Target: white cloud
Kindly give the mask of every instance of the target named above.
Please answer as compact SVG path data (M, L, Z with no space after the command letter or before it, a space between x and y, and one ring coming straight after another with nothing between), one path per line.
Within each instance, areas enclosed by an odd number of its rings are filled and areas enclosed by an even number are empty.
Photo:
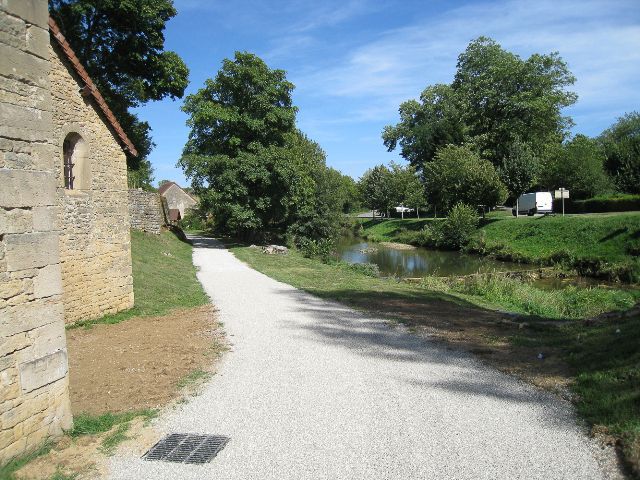
M533 53L559 52L577 78L573 90L579 94L579 104L571 110L582 112L593 110L622 113L626 110L637 109L640 103L638 76L640 72L640 4L637 0L615 2L601 0L535 1L510 0L503 2L490 2L460 7L431 18L417 20L407 27L381 32L374 41L350 49L332 66L302 73L294 81L305 95L332 96L359 100L368 104L346 114L353 118L389 118L387 107L392 103L394 112L400 101L417 97L422 89L429 84L451 81L458 55L473 38L483 35L492 37L505 48L526 57Z

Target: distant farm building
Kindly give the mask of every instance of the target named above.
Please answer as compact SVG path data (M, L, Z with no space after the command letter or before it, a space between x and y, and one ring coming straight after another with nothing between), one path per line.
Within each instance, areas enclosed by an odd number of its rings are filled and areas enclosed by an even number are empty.
M178 210L181 218L185 218L185 212L189 209L193 208L199 203L196 199L174 182L168 182L161 185L158 191L160 195L166 199L170 214L172 210ZM173 213L171 218L172 222L177 214Z

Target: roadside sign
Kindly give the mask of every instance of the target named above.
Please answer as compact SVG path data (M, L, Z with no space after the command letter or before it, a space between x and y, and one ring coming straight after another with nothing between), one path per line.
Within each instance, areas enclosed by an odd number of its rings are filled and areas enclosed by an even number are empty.
M565 199L569 199L569 190L562 187L559 189L554 191L554 195L555 199L562 199L562 215L564 218L565 214Z

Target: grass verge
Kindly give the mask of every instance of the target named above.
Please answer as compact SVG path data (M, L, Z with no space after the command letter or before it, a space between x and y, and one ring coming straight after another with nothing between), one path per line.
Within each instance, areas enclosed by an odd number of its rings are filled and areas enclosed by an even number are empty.
M68 434L73 438L85 435L98 435L108 432L102 439L100 449L104 454L111 455L119 444L128 438L126 434L130 427L130 422L135 419L140 417L147 421L154 419L158 412L154 409L146 409L116 414L114 413L108 413L100 415L92 415L84 413L74 417L74 427Z
M176 385L180 389L192 386L201 382L207 379L211 376L211 373L201 369L196 369L191 372L179 380Z
M329 265L313 259L305 258L295 251L286 256L264 255L258 250L234 245L231 250L238 258L264 274L327 299L332 299L404 322L412 329L424 329L437 338L479 354L483 359L505 371L518 374L528 380L535 378L535 383L553 389L558 382L571 387L577 410L590 424L594 432L610 435L618 442L630 469L640 475L640 316L604 318L595 322L584 322L577 319L611 310L630 308L638 298L638 293L597 288L553 291L540 290L516 280L490 276L461 281L428 278L418 285L386 279L374 278L340 264ZM517 320L520 324L509 321L492 309L498 307L528 315ZM535 360L538 352L544 352L544 361Z
M133 280L135 303L132 309L96 319L77 322L66 328L73 328L100 323L114 324L136 316L162 316L174 309L195 307L207 304L209 301L201 285L196 278L196 269L192 262L192 245L181 240L170 231L155 235L132 230L131 237Z

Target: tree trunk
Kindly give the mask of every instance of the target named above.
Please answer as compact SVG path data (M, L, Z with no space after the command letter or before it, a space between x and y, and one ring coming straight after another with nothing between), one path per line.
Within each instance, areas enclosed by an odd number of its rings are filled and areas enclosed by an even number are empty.
M402 209L401 212L401 218L404 219L404 209Z
M419 213L419 207L416 207L416 214L418 219L420 218Z
M519 201L517 197L516 199L516 218L520 217L519 216Z

